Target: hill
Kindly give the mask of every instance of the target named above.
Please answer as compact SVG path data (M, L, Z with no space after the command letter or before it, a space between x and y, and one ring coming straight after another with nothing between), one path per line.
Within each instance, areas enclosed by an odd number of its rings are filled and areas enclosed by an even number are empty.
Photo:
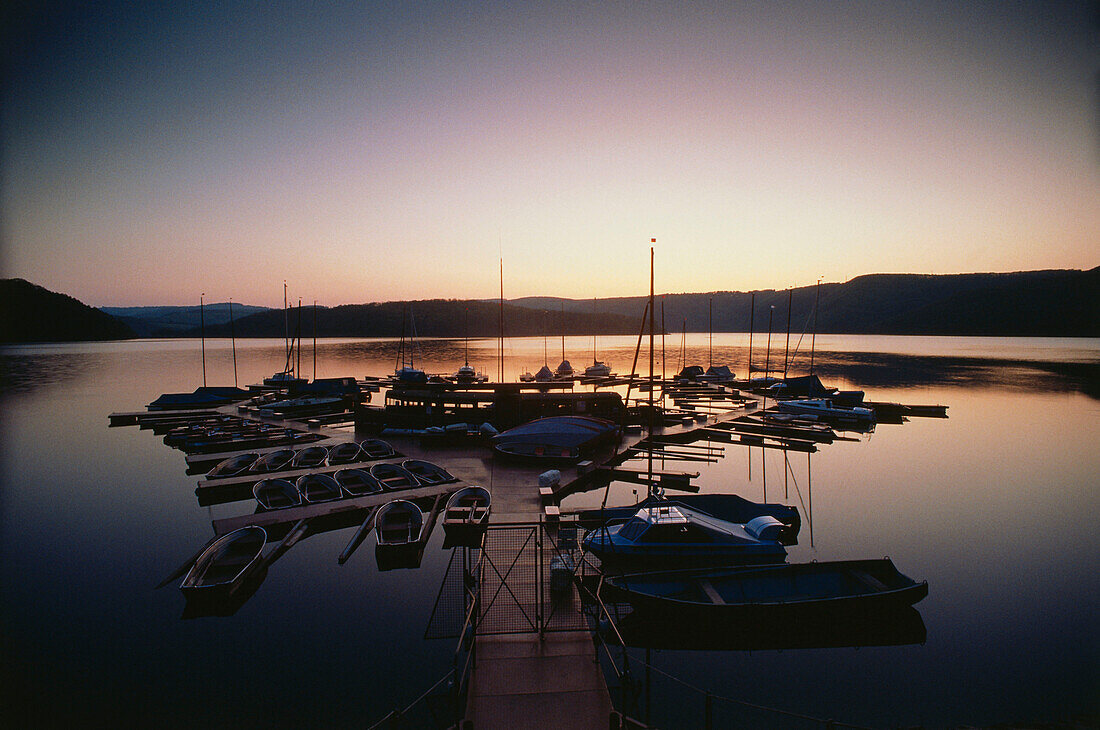
M394 337L415 332L416 337L461 337L468 332L471 337L495 337L499 334L501 310L497 301L432 300L343 305L335 307L316 307L316 329L318 337ZM504 331L507 336L561 335L561 315L556 311L505 304L503 312ZM637 331L640 324L640 311L629 315L583 312L570 313L565 320L566 334L618 334ZM235 321L234 333L242 337L282 337L284 333L284 313L280 310L266 310ZM306 306L301 311L300 333L304 337L312 337L314 332L314 307ZM229 325L209 325L205 326L207 336L229 337ZM299 331L299 314L296 308L289 312L290 331L292 335ZM192 329L183 336L198 336L198 329Z
M107 340L134 338L136 334L130 327L107 313L84 304L72 297L54 292L21 279L1 279L0 284L0 342L8 343Z
M101 310L116 317L127 324L141 337L167 337L176 336L200 326L200 306L145 306L143 307L102 307ZM230 308L228 302L207 304L202 308L201 317L207 325L227 324L230 320ZM235 320L255 313L269 310L265 307L232 303L232 315Z
M1068 270L947 275L875 274L857 277L845 283L821 284L816 329L823 333L868 334L1026 336L1100 336L1100 267L1086 271ZM770 312L775 332L785 330L789 309L792 331L811 330L818 287L811 286L785 290L668 294L658 297L656 316L660 322L663 307L666 330L705 332L713 310L713 331L748 332L750 321L750 305L755 294L755 314L752 319L754 331L767 331ZM628 297L598 300L600 312L640 317L646 297ZM592 310L592 300L561 300L544 296L513 300L513 305L558 308L564 303L565 311Z

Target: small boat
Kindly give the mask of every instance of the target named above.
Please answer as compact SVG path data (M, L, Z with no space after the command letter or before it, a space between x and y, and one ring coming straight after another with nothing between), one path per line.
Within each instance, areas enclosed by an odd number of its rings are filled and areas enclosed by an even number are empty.
M821 399L806 399L782 400L777 403L777 409L782 412L805 416L813 416L823 420L846 421L864 424L870 424L874 422L874 411L870 409L861 407L842 407L837 405L830 399L819 398Z
M414 475L419 482L424 485L435 485L456 480L451 474L441 467L433 463L421 460L410 459L402 462L402 466L405 470Z
M477 546L486 530L491 510L491 496L489 491L481 486L469 486L452 493L446 504L443 521L443 526L445 533L445 542L451 545Z
M787 552L778 537L786 525L769 515L762 515L742 524L724 521L688 507L677 505L660 505L641 509L627 522L590 530L583 538L583 547L606 563L622 563L639 562L672 564L685 562L717 564L728 563L781 563Z
M260 407L259 413L266 417L301 417L342 412L346 407L346 402L344 398L336 396L302 396L296 398L277 401Z
M360 445L353 441L344 443L336 444L328 449L327 463L330 465L336 465L356 462L359 458L361 453Z
M226 459L220 462L207 473L207 478L214 479L238 476L249 470L256 462L260 458L258 453L246 453Z
M535 377L529 370L525 370L524 372L519 375L519 382L534 382Z
M334 479L348 495L355 497L379 493L383 491L382 484L365 470L359 469L341 469L334 474Z
M928 593L927 582L917 582L899 572L888 558L873 560L838 561L800 564L784 564L751 568L694 569L608 577L607 583L622 594L636 610L666 614L689 620L711 620L760 616L811 610L817 613L828 611L843 612L909 606L923 599Z
M368 459L380 459L394 457L396 454L391 444L379 439L365 439L359 443L361 454Z
M597 361L585 368L584 377L589 378L598 378L609 377L611 374L611 369L609 365L601 361Z
M341 487L332 477L326 474L308 474L297 478L296 486L304 502L312 504L340 499L342 495Z
M552 382L555 378L553 371L550 370L546 364L532 377L535 382Z
M302 497L296 486L288 480L282 479L264 479L256 483L253 487L253 496L263 510L267 511L302 506Z
M292 468L298 469L313 468L324 464L328 456L328 449L320 446L313 446L297 451L291 464Z
M494 451L504 456L545 460L574 460L580 458L583 453L604 442L614 440L619 434L618 426L613 422L586 416L552 416L535 420L500 433L492 439Z
M386 490L399 490L419 486L420 482L416 477L401 466L391 463L380 463L370 468L370 475L380 482Z
M307 379L295 377L292 371L288 370L286 371L278 372L269 377L263 379L263 385L271 387L286 388L292 388L307 384Z
M290 465L295 455L294 451L290 449L280 449L263 454L254 463L249 470L253 472L264 473L279 472L290 468Z
M417 505L409 501L399 499L387 503L380 508L375 519L376 545L376 559L380 569L404 568L418 567L422 553L421 539L425 523L425 516Z
M250 395L246 390L234 387L199 387L192 393L163 394L147 405L147 410L154 411L213 408L248 399Z
M557 367L554 372L555 379L571 379L574 375L574 370L568 360L563 359L563 360Z
M187 595L226 595L234 591L245 579L260 557L267 540L267 534L263 528L256 526L247 526L231 532L219 538L203 551L185 576L179 589Z
M681 506L727 522L744 524L762 515L768 515L785 524L778 534L778 540L785 545L796 545L801 525L800 515L796 507L775 503L756 503L734 494L688 494L667 498L649 497L633 505L622 507L608 507L583 511L578 514L578 525L590 529L629 520L641 509L660 506Z

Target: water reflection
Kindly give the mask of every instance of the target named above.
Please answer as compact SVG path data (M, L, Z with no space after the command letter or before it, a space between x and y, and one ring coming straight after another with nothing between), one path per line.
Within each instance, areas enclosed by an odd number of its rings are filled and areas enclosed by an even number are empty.
M0 397L16 393L27 393L40 389L87 377L95 377L109 361L109 356L91 353L67 354L44 353L38 354L22 354L8 350L0 350Z

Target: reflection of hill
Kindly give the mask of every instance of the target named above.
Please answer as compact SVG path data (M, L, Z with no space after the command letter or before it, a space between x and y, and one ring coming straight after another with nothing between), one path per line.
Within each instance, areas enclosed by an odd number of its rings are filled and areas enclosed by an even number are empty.
M816 372L827 384L832 378L841 377L859 387L908 387L950 385L977 385L1045 391L1076 391L1100 399L1100 363L1075 363L987 358L907 355L883 353L848 353L824 352L817 355Z

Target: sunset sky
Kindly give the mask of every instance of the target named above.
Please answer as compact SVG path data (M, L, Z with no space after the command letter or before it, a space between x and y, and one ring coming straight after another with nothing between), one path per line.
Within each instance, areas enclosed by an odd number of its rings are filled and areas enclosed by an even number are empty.
M649 239L655 236L658 292L783 288L880 272L956 273L1100 265L1100 11L1090 2L950 2L568 3L102 3L4 12L0 270L96 305L189 304L205 299L281 306L284 278L293 297L328 305L399 299L495 297L503 255L505 295L620 296L647 292Z

